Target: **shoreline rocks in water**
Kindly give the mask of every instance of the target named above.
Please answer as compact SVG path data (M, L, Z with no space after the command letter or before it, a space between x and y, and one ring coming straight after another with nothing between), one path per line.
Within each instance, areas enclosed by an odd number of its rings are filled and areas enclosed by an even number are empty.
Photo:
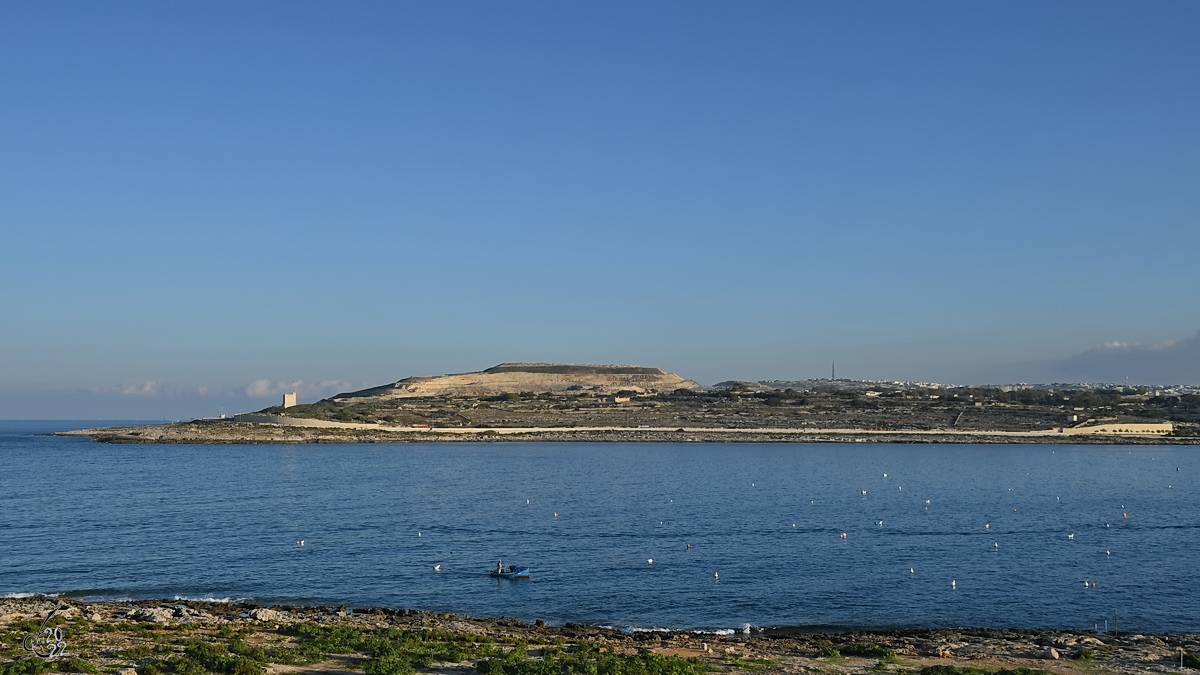
M601 672L772 672L845 674L869 671L938 675L967 675L1024 669L1058 673L1177 673L1182 652L1185 663L1200 668L1200 633L1096 635L1086 631L991 629L772 630L724 635L671 630L632 632L572 623L556 626L507 618L483 618L419 610L282 605L272 606L191 600L99 602L36 596L0 599L0 674L35 675L46 672L118 673L122 675L328 673L362 670L367 675L397 675L410 672L465 673L582 672L600 667ZM62 630L67 653L48 662L23 650L20 642L60 606L49 624Z

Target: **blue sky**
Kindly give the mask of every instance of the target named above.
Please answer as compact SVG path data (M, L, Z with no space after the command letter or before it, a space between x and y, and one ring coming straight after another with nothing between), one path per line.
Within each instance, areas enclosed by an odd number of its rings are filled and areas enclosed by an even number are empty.
M1200 328L1197 259L1200 206L1200 6L1193 2L1121 3L722 3L4 3L0 9L0 417L187 416L257 406L295 382L310 399L347 387L523 360L653 364L702 381L823 376L836 359L840 376L968 382L1053 381L1061 364L1104 343L1154 345L1191 338ZM1200 373L1194 349L1178 349L1180 376Z

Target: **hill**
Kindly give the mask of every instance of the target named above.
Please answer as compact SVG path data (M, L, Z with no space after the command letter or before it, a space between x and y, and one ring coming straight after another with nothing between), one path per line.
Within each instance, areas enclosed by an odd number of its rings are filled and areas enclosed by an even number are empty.
M384 400L438 396L474 397L507 394L580 391L595 394L611 394L623 391L646 393L698 387L697 383L657 368L621 365L531 363L504 363L479 372L433 376L408 377L393 383L354 392L342 393L333 397L333 401L344 402L356 399Z

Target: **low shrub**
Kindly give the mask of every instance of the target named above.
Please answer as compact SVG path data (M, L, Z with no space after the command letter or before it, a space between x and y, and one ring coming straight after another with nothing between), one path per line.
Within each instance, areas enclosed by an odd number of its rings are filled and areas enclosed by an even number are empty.
M888 659L895 657L895 651L878 645L854 643L845 647L841 651L842 655L849 656Z
M124 654L127 659L136 661L149 656L153 651L150 646L143 644L139 644L127 648L124 650Z

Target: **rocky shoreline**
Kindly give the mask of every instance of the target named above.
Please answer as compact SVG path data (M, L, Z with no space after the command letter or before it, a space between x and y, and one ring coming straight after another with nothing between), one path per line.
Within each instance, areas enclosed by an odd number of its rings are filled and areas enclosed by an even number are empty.
M980 433L950 433L836 429L800 433L788 431L723 429L649 430L636 428L595 430L545 429L518 432L502 429L477 430L473 433L426 431L293 426L201 420L191 422L131 427L100 428L58 432L52 435L90 437L99 442L123 444L294 444L317 443L432 443L528 442L649 443L911 443L934 444L1009 444L1200 445L1200 437L1161 437L1069 435L1059 436L1049 434L1033 436Z
M557 626L506 618L484 618L416 610L285 605L271 606L194 600L95 602L45 596L0 599L0 674L33 675L51 671L135 675L226 673L233 675L308 673L391 675L412 672L443 673L594 672L600 663L600 672L857 673L922 673L926 675L974 675L1024 669L1054 673L1179 673L1181 655L1185 660L1184 673L1200 666L1200 634L1095 634L1085 631L988 629L830 630L773 630L723 635L676 631L629 632L573 623ZM29 654L20 647L25 635L37 632L48 615L58 608L48 627L60 628L67 652L48 661Z

